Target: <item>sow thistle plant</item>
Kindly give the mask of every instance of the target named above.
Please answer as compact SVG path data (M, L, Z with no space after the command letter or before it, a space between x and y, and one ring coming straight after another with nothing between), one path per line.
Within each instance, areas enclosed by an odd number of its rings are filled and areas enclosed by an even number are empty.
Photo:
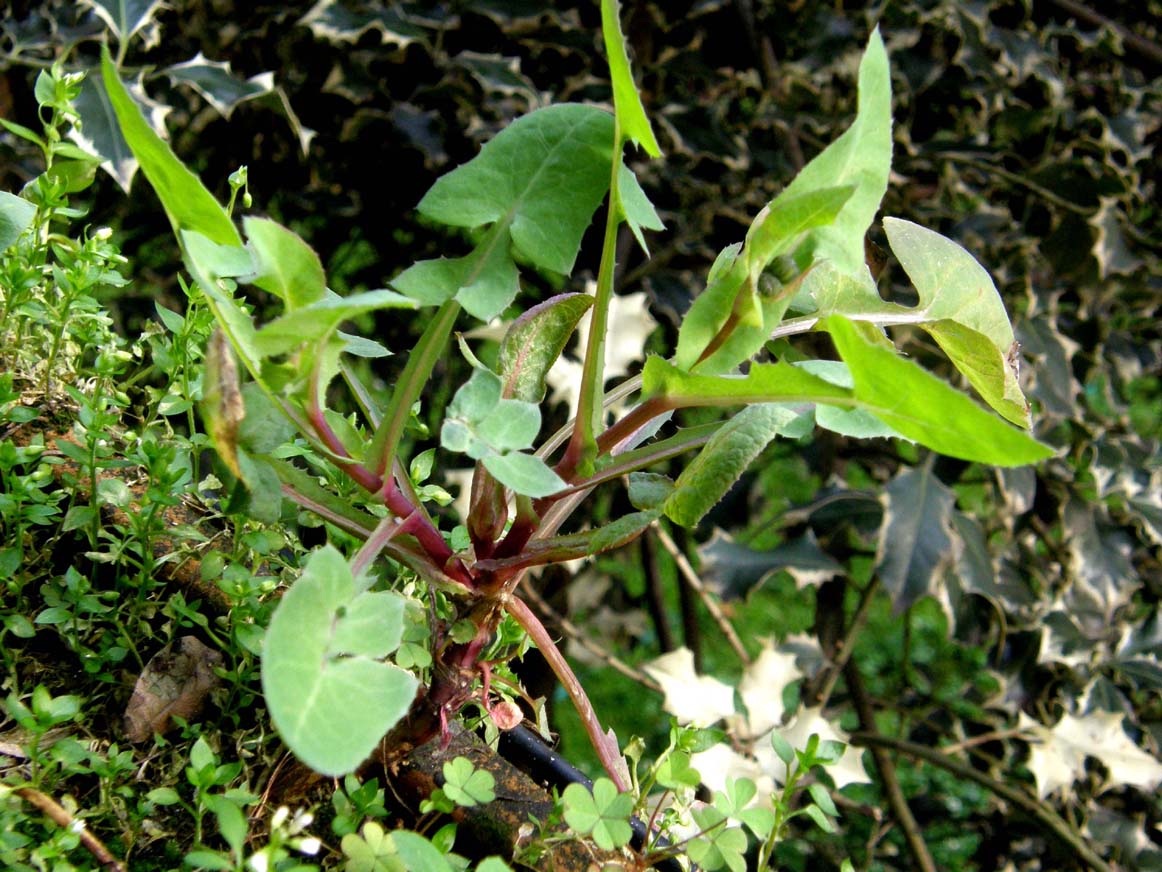
M281 601L265 637L262 671L265 699L280 735L301 760L321 773L338 776L355 770L383 739L414 744L445 734L463 706L474 700L503 723L491 682L495 662L513 656L512 621L541 650L567 691L607 772L588 805L571 803L571 817L592 819L609 842L625 844L615 820L634 781L614 734L605 731L570 667L518 590L530 568L593 555L628 543L660 519L692 527L713 507L772 439L799 439L818 426L854 437L897 437L964 460L1002 466L1032 463L1052 454L1026 432L1031 420L1012 360L1013 330L989 274L955 242L901 218L884 219L888 242L920 296L913 307L884 301L864 260L864 239L886 189L891 163L891 95L887 56L879 33L872 33L859 69L859 110L853 124L756 216L743 240L721 251L680 327L673 354L648 356L641 371L606 390L605 363L618 234L624 224L640 245L663 224L623 156L628 144L657 159L662 153L635 88L614 0L603 0L603 34L611 72L614 109L569 103L538 109L502 130L474 159L439 179L417 205L425 219L464 232L474 243L467 254L417 262L381 289L342 296L330 291L319 256L294 232L267 218L246 214L240 226L147 124L106 51L101 74L121 130L170 219L197 297L216 317L202 386L206 427L255 518L276 518L283 499L314 513L363 543L349 559L331 544L315 550ZM424 328L382 407L349 358L384 356L382 345L340 329L354 318L385 309L418 319ZM546 375L589 312L576 418L548 437L542 435ZM594 293L564 293L520 309L521 273L571 277L585 232L599 212L604 231ZM441 488L423 484L436 438L442 451L473 461L470 508L461 528L443 530L428 505L447 501ZM991 411L901 354L883 328L903 323L926 330ZM472 372L447 405L438 434L416 436L416 409L439 362L455 352L466 357ZM633 511L590 530L560 532L586 498L603 485L626 486ZM483 364L456 331L458 325L509 319L494 366ZM809 332L828 334L838 359L806 359L771 341ZM431 664L423 675L392 660L425 620ZM259 323L240 288L262 290L283 306L279 316ZM339 381L361 413L345 417L326 401ZM682 427L681 410L721 408L720 421ZM815 737L792 773L833 759ZM733 835L725 843L702 854L706 869L738 854ZM678 456L691 458L674 480L649 470ZM365 494L356 504L319 479L349 481ZM429 619L402 590L415 595L427 587L437 604ZM380 557L397 573L399 591L378 585ZM722 808L694 816L708 834L726 819ZM738 815L751 801L737 783L724 794ZM765 841L782 826L776 816L752 832ZM833 812L813 791L814 809ZM312 454L310 470L293 459Z

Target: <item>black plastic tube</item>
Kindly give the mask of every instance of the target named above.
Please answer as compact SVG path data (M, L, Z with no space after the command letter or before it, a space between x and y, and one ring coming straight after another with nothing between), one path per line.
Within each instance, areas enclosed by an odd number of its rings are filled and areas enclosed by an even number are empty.
M569 784L578 783L592 789L592 780L553 750L538 733L521 725L511 730L501 732L498 751L502 756L543 785L563 789ZM631 844L635 850L641 851L647 843L647 826L635 816L630 822L633 833ZM666 857L656 862L655 867L666 872L682 872L682 865L672 857ZM657 845L660 849L671 846L665 839L659 839ZM696 871L698 867L691 865L690 869Z

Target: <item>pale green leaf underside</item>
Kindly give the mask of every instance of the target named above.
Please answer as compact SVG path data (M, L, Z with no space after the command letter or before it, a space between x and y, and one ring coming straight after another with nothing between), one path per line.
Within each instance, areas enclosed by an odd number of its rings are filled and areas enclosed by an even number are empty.
M376 659L393 651L402 636L403 602L394 593L357 593L355 579L341 553L327 545L310 557L300 578L283 597L271 621L264 644L262 680L265 699L279 733L299 758L322 774L337 776L354 770L373 750L377 741L408 711L419 683L412 674Z
M1000 296L988 272L960 245L935 232L901 219L885 218L884 227L893 251L919 293L921 309L929 320L923 326L987 402L1006 418L1027 428L1030 424L1028 406L1018 383L1014 366L1007 359L1014 342L1014 333Z
M508 329L501 343L498 358L498 368L501 374L503 396L519 400L538 403L544 398L546 375L563 350L581 318L592 304L593 298L586 294L569 294L551 298L526 311Z
M799 417L796 412L783 405L771 404L756 404L743 409L717 431L695 459L684 469L663 505L665 515L680 526L693 527L720 500L773 438L781 433Z

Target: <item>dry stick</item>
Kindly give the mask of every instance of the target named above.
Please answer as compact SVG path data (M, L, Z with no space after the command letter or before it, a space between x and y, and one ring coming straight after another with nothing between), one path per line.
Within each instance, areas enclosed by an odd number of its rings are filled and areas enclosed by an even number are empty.
M875 575L861 592L860 603L843 638L838 644L834 652L829 655L831 662L827 667L828 673L822 685L814 696L812 704L821 708L826 706L840 675L845 668L853 652L855 635L863 628L875 594L879 588L879 578Z
M698 606L700 599L691 586L680 581L677 585L682 632L684 643L691 653L695 671L699 673L703 671L702 646L702 635L699 621ZM679 545L679 549L684 551L685 543L675 540L675 544ZM656 541L656 537L647 533L646 537L652 542Z
M531 585L526 583L522 589L522 597L531 603L548 618L558 625L564 633L618 672L652 690L661 693L663 688L651 677L623 661L587 637L583 631L549 605Z
M935 872L936 868L918 825L908 806L898 781L894 764L889 753L882 746L872 745L871 750L887 797L889 808L901 828L917 868L925 872ZM871 703L857 666L849 661L844 670L849 690L864 733L873 736L878 735Z
M1162 64L1162 46L1134 33L1127 27L1097 12L1074 0L1053 0L1054 4L1069 14L1089 24L1096 26L1108 25L1118 33L1125 45L1146 59L1156 64Z
M674 561L683 579L698 595L744 666L751 666L752 659L745 649L739 637L717 603L707 590L688 560L661 525L655 521L651 526L658 539Z
M102 842L86 827L84 821L73 817L68 811L47 795L31 787L16 788L13 792L38 808L56 824L62 828L78 834L82 843L100 864L104 868L113 872L127 872L125 865L115 858Z
M889 749L924 760L962 778L979 784L1003 799L1017 806L1044 825L1083 861L1098 872L1114 872L1114 868L1104 861L1068 823L1051 809L1024 791L1007 785L971 767L950 758L942 750L904 740L866 732L857 732L849 737L853 743L874 749L878 747Z
M640 538L639 545L645 579L647 608L658 636L659 645L663 653L668 653L676 649L673 633L667 616L655 552L656 540L652 537L647 535Z

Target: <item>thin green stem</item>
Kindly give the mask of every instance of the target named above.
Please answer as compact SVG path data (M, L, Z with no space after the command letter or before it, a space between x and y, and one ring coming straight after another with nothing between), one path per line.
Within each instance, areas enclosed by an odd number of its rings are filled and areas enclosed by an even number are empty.
M592 309L575 425L562 465L567 473L579 468L585 473L590 472L597 451L596 434L601 427L603 406L601 400L603 386L606 336L609 309L613 291L618 230L621 218L618 178L622 141L620 129L615 119L615 132L608 207L594 304Z
M412 408L443 352L460 309L460 304L452 299L442 304L411 353L394 391L388 408L373 437L368 456L376 459L375 473L391 481L385 472L391 469Z

